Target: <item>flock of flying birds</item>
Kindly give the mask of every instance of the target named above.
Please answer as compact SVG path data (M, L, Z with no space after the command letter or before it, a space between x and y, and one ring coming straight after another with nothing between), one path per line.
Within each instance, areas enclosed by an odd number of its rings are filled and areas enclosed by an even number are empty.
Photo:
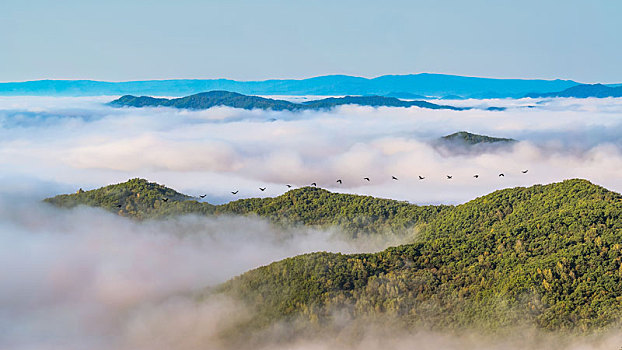
M419 175L418 178L420 181L426 179L426 177ZM447 180L449 180L453 179L453 175L446 175ZM365 177L362 179L368 182L371 182L371 179L368 177ZM239 190L234 190L236 191L231 191L231 194L236 195L238 194ZM342 179L338 179L337 178L336 183L341 184L343 183ZM310 186L317 187L317 183L313 181L310 185ZM260 192L261 191L265 191L267 187L259 187ZM199 196L201 199L205 198L208 194L204 194ZM478 179L479 178L479 174L475 174L472 178ZM392 180L397 181L399 180L396 176L392 176ZM504 177L505 175L504 173L500 173L499 172L498 177ZM522 170L521 172L522 174L526 174L529 170ZM286 187L288 188L292 188L292 184L287 184ZM168 198L162 200L164 200L165 201L169 199Z
M425 180L426 177L418 175L418 180ZM371 179L368 177L365 177L362 179L368 182L371 182ZM343 183L342 179L336 179L336 183L342 184ZM261 192L265 191L267 187L258 187ZM239 190L235 190L230 192L234 195L238 194ZM447 180L450 180L454 177L451 175L446 175ZM396 181L400 180L396 176L392 176L392 180ZM313 182L309 185L317 188L317 183ZM201 199L205 198L208 194L198 195ZM170 199L165 197L166 198L162 198L162 202L166 202ZM504 173L500 173L497 177L505 177ZM479 173L472 176L476 179L479 178ZM521 173L526 174L529 170L522 170ZM288 188L292 188L292 184L287 184L286 187ZM122 208L122 204L117 204L116 207L118 208Z
M426 179L426 177L419 175L418 178L420 181ZM371 182L371 179L368 177L365 177L362 179L368 182ZM343 183L342 179L336 179L336 183L342 184ZM261 192L265 191L267 187L258 187ZM231 191L231 194L236 195L238 194L239 190L234 190L236 191ZM446 175L447 180L450 180L454 177L451 175ZM400 180L396 176L392 176L392 180L396 181ZM317 188L317 183L313 182L309 185ZM205 198L208 194L198 195L201 199ZM165 197L166 198L162 198L162 202L166 202L170 199ZM497 177L504 177L505 175L504 173L500 173ZM479 178L479 173L472 176L476 179ZM292 188L292 184L286 184L286 188ZM526 174L529 170L522 170L521 173ZM120 209L122 206L120 203L115 206Z

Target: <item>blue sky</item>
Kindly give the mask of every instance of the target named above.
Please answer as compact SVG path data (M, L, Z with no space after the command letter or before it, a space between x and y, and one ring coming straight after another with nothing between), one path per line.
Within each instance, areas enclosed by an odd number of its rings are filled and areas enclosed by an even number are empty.
M40 79L92 79L109 81L178 78L229 78L241 80L260 80L272 78L300 78L329 74L345 74L370 77L386 74L429 72L491 77L572 79L584 82L622 82L622 1L614 0L517 1L503 0L349 1L308 1L286 0L251 1L230 0L216 1L181 0L176 1L138 0L79 1L3 0L0 4L0 81L16 81Z

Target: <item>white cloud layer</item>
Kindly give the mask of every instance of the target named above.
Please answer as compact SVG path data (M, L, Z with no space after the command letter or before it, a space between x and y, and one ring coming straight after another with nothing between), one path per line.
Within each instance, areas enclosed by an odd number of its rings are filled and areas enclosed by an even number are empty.
M234 316L245 317L245 311L227 299L216 299L197 306L186 294L223 281L246 270L295 254L321 250L351 252L379 250L400 240L349 242L336 232L307 230L282 231L259 219L186 217L169 221L136 223L96 209L58 210L41 205L40 200L48 196L120 182L140 176L192 195L207 194L206 200L216 203L235 199L229 192L238 189L243 197L271 196L283 193L287 182L301 187L312 182L335 191L373 195L421 203L459 203L501 188L582 177L617 191L622 190L622 99L591 99L450 101L446 102L476 107L505 106L505 111L468 110L460 111L345 106L333 111L295 113L236 110L222 107L204 111L187 111L164 108L118 109L103 105L109 98L74 98L0 97L0 342L0 349L182 349L220 348L212 337ZM328 340L291 345L296 349L326 349L338 347L367 350L380 347L405 348L511 348L507 343L481 342L477 339L425 333L387 338L392 342L374 346L381 337L348 346ZM440 153L430 141L459 130L522 140L511 147L459 155ZM579 341L559 348L583 349L619 347L620 338L616 336L589 343ZM343 178L343 186L334 182ZM257 189L267 185L265 193Z
M27 178L57 185L57 189L93 188L135 177L144 177L194 195L207 192L209 202L218 203L240 197L272 196L284 193L286 183L302 186L314 182L331 190L388 197L419 203L459 203L500 188L551 182L576 177L585 178L618 191L622 190L621 165L622 99L482 100L446 101L451 104L479 107L468 111L431 110L416 108L380 108L345 106L332 111L294 113L220 108L203 111L191 111L166 108L113 108L103 105L109 98L1 97L0 104L0 167L5 185ZM461 130L501 137L509 137L521 140L516 146L493 151L449 156L429 144L438 137ZM508 107L506 111L488 111L480 109L492 106ZM237 189L241 192L235 197L229 192ZM343 179L343 185L336 185L337 178ZM475 181L471 176L476 173L481 177ZM264 193L258 190L259 186L268 188ZM423 182L418 180L419 175L427 177ZM392 181L391 176L399 177L400 181ZM371 182L364 181L362 177L371 177ZM519 172L529 168L525 176ZM454 175L450 182L445 175Z

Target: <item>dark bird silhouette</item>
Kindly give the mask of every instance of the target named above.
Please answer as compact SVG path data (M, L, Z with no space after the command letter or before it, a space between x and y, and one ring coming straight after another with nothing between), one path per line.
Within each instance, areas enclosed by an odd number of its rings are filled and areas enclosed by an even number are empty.
M425 179L425 177L423 177L419 175L418 177L420 181L421 180Z
M477 179L479 176L478 174L475 174L473 177Z
M263 188L260 187L259 189L262 191L265 191L266 188L265 187Z
M122 206L123 205L119 204L115 206L118 208L121 208Z
M316 186L318 185L314 182L310 184L312 185L311 186L317 187Z
M289 184L285 185L289 188L290 188L293 186Z
M235 195L236 194L240 191L238 190L230 192Z
M504 175L505 174L501 173L497 176L502 177L504 177Z
M206 194L198 196L201 198L205 198L206 196Z
M393 181L394 180L398 180L398 178L394 176L392 176Z
M528 170L525 170L521 171L523 174L525 174L529 171Z
M370 181L370 178L366 177L364 177L364 180Z
M451 175L447 175L447 179L452 179L452 176Z
M169 199L170 198L162 198L162 201L167 202Z
M342 180L340 179L339 178L336 182L340 184L342 184Z

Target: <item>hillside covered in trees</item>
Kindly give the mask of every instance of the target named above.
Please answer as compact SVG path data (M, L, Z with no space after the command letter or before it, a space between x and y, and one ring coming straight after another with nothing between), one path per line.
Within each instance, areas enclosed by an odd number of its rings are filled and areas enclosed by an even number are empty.
M136 219L156 219L179 215L195 214L202 215L254 215L265 218L282 225L301 225L323 227L338 227L353 235L389 232L403 234L416 225L426 222L431 218L451 207L447 206L419 206L395 200L356 195L333 193L323 189L312 187L307 187L291 190L280 196L272 198L258 198L242 199L219 205L213 205L179 193L171 189L143 179L132 179L126 182L88 191L79 191L73 194L58 195L44 201L60 207L70 208L79 205L84 205L102 208L120 215Z
M257 329L282 321L304 327L311 325L332 325L346 314L349 319L377 319L392 320L405 328L476 328L486 331L509 329L518 326L583 333L618 325L622 314L622 196L582 180L569 180L551 185L501 190L446 211L429 220L414 243L391 248L378 253L348 255L324 253L313 253L286 259L248 272L226 283L220 291L242 300L256 311L256 315L241 327Z
M253 314L234 326L236 332L265 330L276 324L286 324L297 331L310 326L331 331L344 320L388 320L397 327L445 329L472 328L493 332L519 326L579 333L587 333L618 326L622 315L622 196L584 180L570 180L553 184L500 190L458 206L417 206L402 202L363 196L337 194L314 188L296 189L274 198L240 200L217 206L199 202L167 188L135 178L125 183L74 194L58 196L45 201L64 208L81 204L97 206L138 219L192 213L204 215L236 214L266 217L278 223L327 226L337 225L355 234L395 231L416 227L418 234L413 237L412 243L369 254L337 254L320 252L293 257L252 270L206 293L225 294L242 302Z

